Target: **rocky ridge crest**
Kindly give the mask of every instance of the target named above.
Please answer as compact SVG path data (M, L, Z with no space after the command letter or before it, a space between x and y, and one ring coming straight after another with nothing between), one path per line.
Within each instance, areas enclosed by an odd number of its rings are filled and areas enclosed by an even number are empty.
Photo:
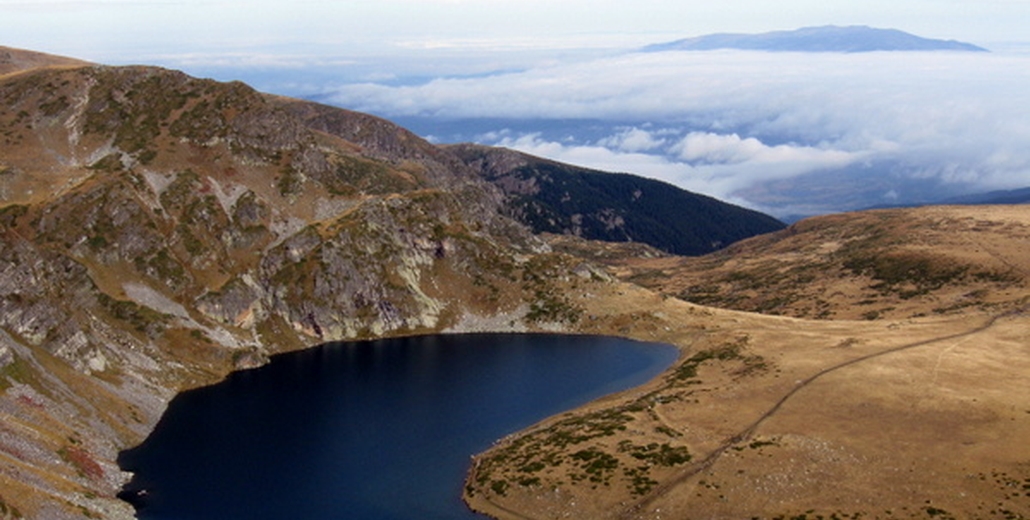
M132 517L131 507L113 498L125 477L113 462L118 451L143 439L176 391L217 380L229 371L261 364L270 354L330 341L481 328L525 330L578 319L560 287L576 266L499 212L500 195L454 156L385 121L370 116L262 94L241 83L218 83L159 68L83 66L26 70L0 79L0 143L0 360L0 458L4 464L0 505L23 515L51 518Z

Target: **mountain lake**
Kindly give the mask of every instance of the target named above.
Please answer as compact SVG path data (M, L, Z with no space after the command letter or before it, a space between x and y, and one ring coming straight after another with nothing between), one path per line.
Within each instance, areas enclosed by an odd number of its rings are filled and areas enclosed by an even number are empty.
M606 337L532 334L467 334L430 336L333 344L276 356L264 367L237 372L218 384L181 393L174 398L153 432L140 446L120 453L119 466L136 474L121 495L133 502L143 520L256 519L484 519L466 508L460 497L471 456L488 448L497 439L596 398L643 384L672 364L679 352L672 346Z

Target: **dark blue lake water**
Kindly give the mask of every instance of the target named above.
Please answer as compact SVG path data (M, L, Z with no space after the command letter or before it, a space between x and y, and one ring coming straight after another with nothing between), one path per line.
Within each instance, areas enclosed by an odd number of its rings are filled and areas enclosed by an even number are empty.
M274 357L271 363L258 369L235 373L219 384L179 394L172 402L153 433L138 447L121 453L118 464L137 474L126 490L145 489L138 514L143 519L482 519L465 508L460 496L470 456L487 448L496 439L600 396L642 384L671 364L678 354L674 347L593 336L475 334L438 336L334 344Z

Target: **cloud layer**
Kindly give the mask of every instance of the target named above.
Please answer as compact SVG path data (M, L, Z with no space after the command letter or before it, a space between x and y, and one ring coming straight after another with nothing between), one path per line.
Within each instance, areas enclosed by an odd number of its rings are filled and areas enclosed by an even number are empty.
M337 104L393 117L419 117L442 121L490 119L517 122L521 129L538 120L546 132L482 133L478 140L588 166L637 173L667 180L683 187L760 207L766 203L743 196L759 184L788 179L812 179L817 172L847 170L900 179L893 193L884 190L884 196L912 199L900 190L914 181L952 186L955 191L1002 189L1030 185L1030 56L950 53L786 54L721 51L629 54L603 59L534 68L521 72L462 79L438 79L418 86L389 86L373 83L345 85L330 92L330 99ZM595 121L608 130L593 136L560 133L560 121Z

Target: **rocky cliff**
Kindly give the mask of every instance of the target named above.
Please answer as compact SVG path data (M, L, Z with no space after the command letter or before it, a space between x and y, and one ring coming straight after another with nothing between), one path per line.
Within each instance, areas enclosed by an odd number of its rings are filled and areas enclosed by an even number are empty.
M578 319L578 309L563 296L562 280L575 278L576 261L552 253L524 227L499 214L500 194L452 155L385 121L370 116L261 94L240 83L218 83L159 68L86 66L29 67L0 78L0 416L0 514L45 518L130 517L131 507L113 498L125 477L113 462L118 451L141 440L159 417L168 399L181 389L217 380L229 371L262 363L269 354L329 341L457 330L518 330L561 325Z

